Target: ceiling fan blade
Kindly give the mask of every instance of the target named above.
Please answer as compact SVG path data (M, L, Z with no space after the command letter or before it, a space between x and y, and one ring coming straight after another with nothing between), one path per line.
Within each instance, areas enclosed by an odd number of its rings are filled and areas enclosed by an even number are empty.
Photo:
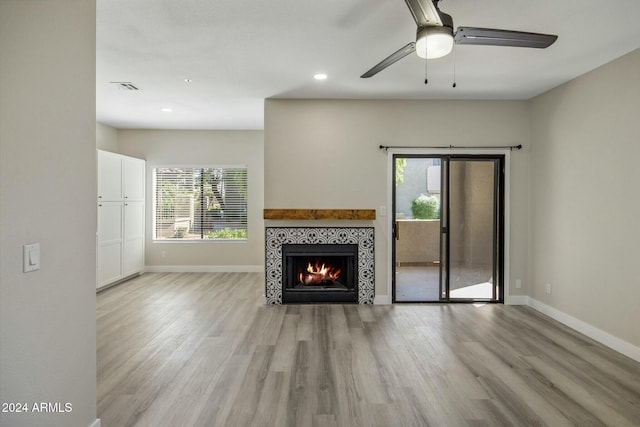
M438 11L432 0L405 0L405 1L411 12L415 20L418 27L427 26L442 26L443 24Z
M408 55L415 51L415 42L411 42L406 45L389 56L373 67L362 75L361 74L361 78L367 78L371 77Z
M505 30L469 27L458 27L455 36L455 40L456 44L482 45L505 46L521 47L540 48L546 48L555 42L558 36L554 35Z

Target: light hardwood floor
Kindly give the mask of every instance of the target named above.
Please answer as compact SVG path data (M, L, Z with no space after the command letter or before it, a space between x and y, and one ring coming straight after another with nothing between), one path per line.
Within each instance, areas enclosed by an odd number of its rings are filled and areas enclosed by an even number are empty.
M263 305L264 276L254 273L147 274L98 294L98 414L104 427L137 426L345 426L640 426L640 364L604 347L529 308L498 305L408 305L377 306L339 305Z

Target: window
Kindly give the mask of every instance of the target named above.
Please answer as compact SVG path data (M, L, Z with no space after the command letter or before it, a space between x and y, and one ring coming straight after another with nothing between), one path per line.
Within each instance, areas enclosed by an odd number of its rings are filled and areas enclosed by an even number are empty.
M153 169L154 201L154 240L247 240L247 166L234 167L158 167Z

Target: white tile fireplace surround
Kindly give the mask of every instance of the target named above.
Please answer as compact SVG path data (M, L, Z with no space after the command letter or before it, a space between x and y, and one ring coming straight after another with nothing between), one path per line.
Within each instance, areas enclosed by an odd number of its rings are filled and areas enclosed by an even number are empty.
M270 304L282 304L283 300L283 245L300 245L304 244L313 245L325 244L330 245L357 245L357 276L358 304L373 304L375 283L374 254L374 227L265 227L265 262L266 284L265 303Z

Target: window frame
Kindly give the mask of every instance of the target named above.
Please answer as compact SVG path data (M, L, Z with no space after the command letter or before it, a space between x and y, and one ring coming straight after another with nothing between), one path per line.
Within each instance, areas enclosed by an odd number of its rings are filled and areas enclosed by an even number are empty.
M150 165L151 172L152 192L152 243L169 243L173 244L178 243L244 243L248 242L249 230L249 168L247 164L243 164L239 165L235 164L173 164L164 163L158 164ZM158 169L191 169L192 174L198 169L220 169L224 170L237 169L245 170L245 180L246 190L244 228L246 231L246 237L242 238L209 238L201 231L201 237L175 237L171 238L167 237L157 236L157 222L158 218L157 213L158 204L157 189L158 180L157 173Z

